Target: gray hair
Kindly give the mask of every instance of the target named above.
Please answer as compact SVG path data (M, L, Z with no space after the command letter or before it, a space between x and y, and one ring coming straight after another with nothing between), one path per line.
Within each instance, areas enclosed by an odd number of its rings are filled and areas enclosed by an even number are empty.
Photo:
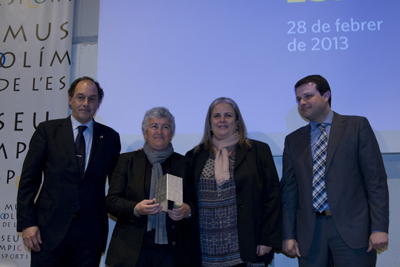
M163 107L154 107L146 112L142 122L142 130L143 134L145 133L150 119L155 118L159 118L157 119L164 118L165 118L169 120L171 124L171 129L173 136L175 133L175 121L174 117L167 108Z

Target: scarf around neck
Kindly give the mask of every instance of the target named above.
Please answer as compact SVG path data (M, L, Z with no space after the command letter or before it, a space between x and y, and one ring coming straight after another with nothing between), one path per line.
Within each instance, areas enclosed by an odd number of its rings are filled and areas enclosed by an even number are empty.
M229 166L228 149L235 146L238 142L240 138L239 134L237 131L236 133L222 140L216 140L213 136L212 141L214 146L214 150L216 155L215 162L215 177L217 185L219 185L229 180L230 176L229 171Z
M152 165L151 181L149 199L153 199L155 196L155 185L157 180L163 176L163 173L161 165L164 161L174 153L173 145L170 142L166 150L162 151L153 151L150 147L147 142L144 143L143 150L149 161ZM166 227L166 212L161 212L155 215L148 215L147 230L148 232L155 228L155 244L168 244L167 234Z

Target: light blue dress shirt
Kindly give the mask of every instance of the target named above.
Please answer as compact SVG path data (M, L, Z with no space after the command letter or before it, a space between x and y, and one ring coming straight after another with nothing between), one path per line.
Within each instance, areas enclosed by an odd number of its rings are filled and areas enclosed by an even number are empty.
M88 127L87 128L83 133L83 134L85 141L85 146L86 150L85 157L85 172L89 161L90 153L92 144L93 128L93 120L86 124L82 124L79 122L71 115L71 120L74 138L74 143L76 140L77 136L79 132L78 126L84 125Z

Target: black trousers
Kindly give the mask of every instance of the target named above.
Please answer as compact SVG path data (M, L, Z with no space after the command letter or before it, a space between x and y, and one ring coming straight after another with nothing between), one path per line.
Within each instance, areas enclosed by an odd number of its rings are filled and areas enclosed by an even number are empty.
M66 235L60 245L56 248L50 251L42 250L38 252L31 251L31 267L72 267L70 266L79 267L98 267L103 251L99 251L98 245L94 243L93 247L87 245L88 242L84 242L88 238L85 232L85 230L80 223L79 219L74 219L71 224Z
M135 267L173 267L175 266L173 257L172 250L164 249L147 249L141 248L140 253L136 264Z

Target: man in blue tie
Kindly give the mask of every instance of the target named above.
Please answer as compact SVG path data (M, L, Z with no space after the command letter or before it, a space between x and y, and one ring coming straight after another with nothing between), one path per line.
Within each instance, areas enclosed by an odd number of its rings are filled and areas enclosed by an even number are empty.
M106 176L110 177L117 162L120 150L120 138L118 133L111 128L95 122L93 118L102 100L104 93L98 82L89 77L83 77L74 81L68 91L68 97L72 115L63 119L52 120L40 123L32 137L22 170L17 199L17 231L22 232L24 243L31 251L31 267L44 266L48 267L71 266L99 267L101 255L105 249L108 232L108 218L105 207L105 186Z
M347 266L376 266L376 251L388 246L389 204L387 178L378 144L368 120L364 117L339 115L331 110L331 89L326 79L319 75L310 75L298 81L294 87L300 115L310 123L286 136L283 157L283 176L281 182L283 205L283 251L290 256L298 256L300 267Z

